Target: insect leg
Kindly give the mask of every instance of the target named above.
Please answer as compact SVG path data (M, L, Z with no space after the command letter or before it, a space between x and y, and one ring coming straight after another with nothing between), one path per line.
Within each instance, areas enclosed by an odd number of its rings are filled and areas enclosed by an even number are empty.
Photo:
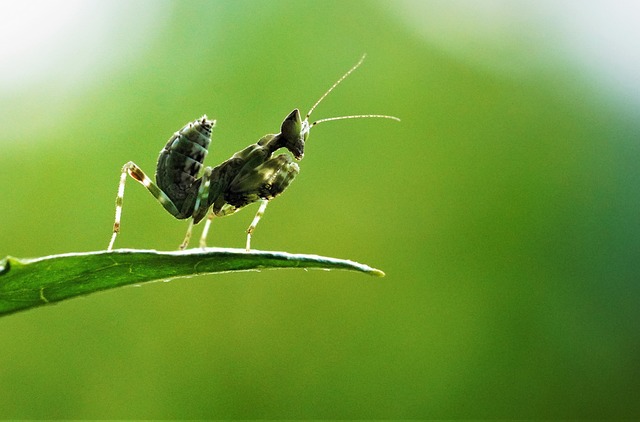
M194 224L194 220L190 219L187 231L185 235L185 237L182 243L180 244L179 249L182 250L186 249L189 243L192 233L193 226Z
M116 210L112 236L108 246L107 250L112 250L116 237L120 230L120 223L122 211L124 192L127 174L147 188L147 189L163 206L168 212L175 216L179 215L180 213L176 206L166 194L134 163L130 161L123 166L116 199Z
M208 205L208 199L211 177L212 171L212 167L206 167L204 171L198 191L193 212L185 238L179 247L180 250L184 250L188 246L191 236L193 227L196 222L199 222L207 211ZM202 246L202 239L201 237L200 245Z
M247 230L246 252L250 252L250 248L251 236L257 225L259 221L263 215L265 211L269 201L267 200L263 200L251 224Z
M200 238L199 245L202 249L206 248L206 239L212 220L213 219L215 215L213 211L211 211L208 215L208 217L206 221Z

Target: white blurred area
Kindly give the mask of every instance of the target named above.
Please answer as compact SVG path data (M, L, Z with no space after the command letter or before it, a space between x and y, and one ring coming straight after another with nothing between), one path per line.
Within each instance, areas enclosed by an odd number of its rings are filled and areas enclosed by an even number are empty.
M399 18L430 44L444 53L503 76L526 77L540 71L568 65L575 69L577 77L592 84L594 88L637 106L640 102L640 2L635 0L402 0L384 3L391 14Z
M127 59L133 59L138 51L143 48L162 21L161 16L166 13L166 2L138 1L31 0L0 1L0 14L2 21L0 28L0 93L5 95L18 93L41 81L68 82L70 89L91 79L91 73L98 71L103 72L122 66Z
M0 16L2 20L0 27L0 102L3 110L0 114L0 122L5 133L25 127L19 124L28 118L32 129L37 129L60 118L71 100L88 88L105 80L116 71L126 69L150 43L161 27L169 12L167 2L147 0L137 1L116 0L104 1L70 0L0 0ZM39 116L35 119L28 116Z

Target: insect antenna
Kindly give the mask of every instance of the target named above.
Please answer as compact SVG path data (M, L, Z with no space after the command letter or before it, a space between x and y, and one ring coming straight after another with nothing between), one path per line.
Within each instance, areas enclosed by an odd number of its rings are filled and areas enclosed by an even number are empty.
M365 58L367 54L363 54L363 55L358 62L341 77L321 96L311 108L307 114L305 119L308 119L316 107L323 101L326 96L354 71L361 65Z
M349 119L364 118L384 118L399 121L401 120L394 116L373 114L341 116L320 119L310 124L308 122L309 117L315 109L324 99L331 92L345 79L362 64L367 54L363 54L359 61L334 83L316 102L311 108L307 114L303 123L303 133L308 132L310 128L320 123L329 121Z
M388 115L370 114L365 115L353 115L333 117L321 119L317 120L310 124L310 128L320 123L331 121L348 119L367 118L382 118L391 119L397 121L402 121L397 117Z

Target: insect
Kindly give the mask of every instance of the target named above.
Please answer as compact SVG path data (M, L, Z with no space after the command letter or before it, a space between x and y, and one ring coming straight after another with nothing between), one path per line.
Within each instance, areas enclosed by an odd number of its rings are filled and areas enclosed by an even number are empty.
M178 219L191 219L181 249L185 249L189 243L193 227L207 217L199 243L202 248L206 247L206 239L212 219L232 214L249 204L260 201L260 206L247 231L246 250L250 251L251 237L270 200L283 193L300 171L297 161L303 159L305 143L312 127L327 121L361 118L385 118L399 121L398 117L375 114L342 116L321 119L309 124L309 118L316 107L332 90L362 64L364 56L330 87L311 108L303 121L298 109L294 109L283 121L279 133L265 135L255 143L236 153L232 157L215 167L205 167L201 176L197 177L202 169L211 139L211 134L216 122L208 119L206 115L187 124L170 138L160 153L155 174L155 183L132 161L125 164L122 169L116 200L116 210L112 236L107 249L111 251L120 228L125 184L128 175L143 185L169 213ZM273 154L282 148L291 153Z

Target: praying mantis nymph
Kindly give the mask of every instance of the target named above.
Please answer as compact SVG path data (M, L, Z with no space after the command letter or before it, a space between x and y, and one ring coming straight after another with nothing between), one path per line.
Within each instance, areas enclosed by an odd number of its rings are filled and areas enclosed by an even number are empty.
M197 177L200 172L211 141L211 133L216 120L209 120L206 115L186 125L172 136L160 153L155 174L156 184L132 160L123 166L116 200L116 210L112 236L107 249L112 250L116 237L119 232L126 178L127 174L144 186L169 213L179 220L191 218L185 238L179 249L185 249L190 241L193 225L197 224L208 215L200 240L200 247L206 247L206 238L212 218L232 214L249 204L260 201L261 205L247 231L246 250L250 251L251 237L270 200L281 194L289 185L300 171L297 161L303 159L305 143L312 127L324 122L346 119L365 118L383 118L399 121L398 117L376 114L354 115L326 118L309 123L309 118L316 107L332 90L362 64L364 56L326 91L311 108L303 121L298 109L294 109L281 124L280 133L265 135L255 143L236 153L232 157L215 167L205 167L201 177ZM276 151L285 148L290 154L285 153L274 155Z

